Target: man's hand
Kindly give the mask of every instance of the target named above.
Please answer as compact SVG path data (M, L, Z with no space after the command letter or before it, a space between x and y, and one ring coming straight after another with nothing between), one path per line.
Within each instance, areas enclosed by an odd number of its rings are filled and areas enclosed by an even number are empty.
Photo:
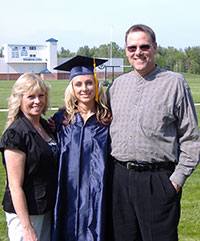
M181 187L180 186L173 182L172 183L172 184L176 190L177 194L179 192Z

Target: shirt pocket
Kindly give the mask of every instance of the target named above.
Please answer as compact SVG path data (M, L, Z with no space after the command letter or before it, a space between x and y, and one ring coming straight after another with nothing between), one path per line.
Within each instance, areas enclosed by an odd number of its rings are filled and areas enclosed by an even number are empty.
M163 132L175 121L175 117L174 116L170 110L171 109L166 107L156 108L152 108L150 105L148 109L148 107L142 110L142 114L138 115L140 116L139 121L140 124L142 129L146 132L154 133L159 132Z
M31 201L34 200L38 200L43 199L46 195L46 191L45 187L41 185L38 185L34 187L33 186L32 191L29 192L26 196L27 200Z
M36 187L35 192L36 201L38 199L41 199L45 197L46 195L46 191L45 187L41 186L37 186L39 187Z

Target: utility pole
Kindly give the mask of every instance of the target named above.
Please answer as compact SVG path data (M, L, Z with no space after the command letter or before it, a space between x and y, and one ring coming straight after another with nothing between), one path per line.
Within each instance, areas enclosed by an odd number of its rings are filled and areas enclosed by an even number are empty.
M110 64L112 67L112 26L111 24L110 33Z

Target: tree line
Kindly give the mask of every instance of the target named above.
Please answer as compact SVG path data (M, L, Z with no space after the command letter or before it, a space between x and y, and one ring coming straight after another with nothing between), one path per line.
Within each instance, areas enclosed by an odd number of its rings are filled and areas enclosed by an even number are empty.
M185 48L184 50L171 47L163 48L165 47L158 46L157 51L156 58L156 62L160 68L162 68L178 72L200 74L200 46L190 47ZM70 58L78 54L90 57L94 57L111 58L109 57L116 58L124 58L124 66L130 65L126 56L124 47L122 48L114 42L107 44L103 44L98 47L89 48L87 45L79 48L77 52L71 52L63 47L58 52L58 57L66 58ZM131 71L128 68L127 71Z
M160 68L171 70L178 72L200 74L200 46L190 47L185 48L184 50L171 47L163 48L165 47L158 46L157 51L156 58L156 62ZM98 47L89 48L87 45L79 48L77 52L71 52L70 50L63 47L58 51L58 57L63 58L69 58L73 57L78 54L90 57L94 57L111 58L109 57L116 58L124 58L124 65L126 66L130 65L126 56L124 47L122 48L114 42L112 42L108 44L103 44ZM0 49L0 57L2 57L2 49ZM125 72L130 70L130 68L125 68Z

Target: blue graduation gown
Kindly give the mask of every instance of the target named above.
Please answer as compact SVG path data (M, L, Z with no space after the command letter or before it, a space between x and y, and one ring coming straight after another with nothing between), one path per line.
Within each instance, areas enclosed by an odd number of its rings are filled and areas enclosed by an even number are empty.
M57 112L54 117L56 124L58 142L60 150L58 181L58 188L54 214L53 235L53 240L82 241L101 241L105 240L105 196L106 166L108 138L108 127L103 126L98 123L95 115L90 117L85 124L79 114L76 114L76 123L65 126L61 124L63 115L63 112Z

